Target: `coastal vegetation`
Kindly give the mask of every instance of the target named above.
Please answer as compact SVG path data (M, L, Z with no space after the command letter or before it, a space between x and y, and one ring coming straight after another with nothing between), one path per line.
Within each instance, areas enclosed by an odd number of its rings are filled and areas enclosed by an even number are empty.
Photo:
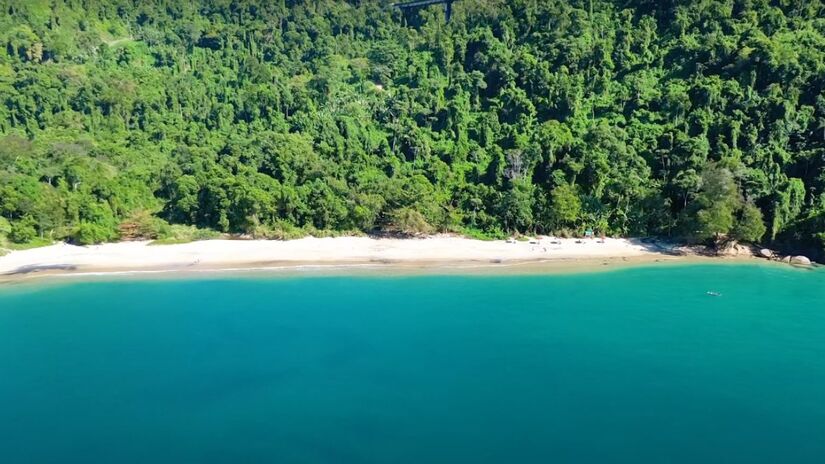
M66 240L81 244L136 238L182 241L229 233L268 238L380 231L407 233L446 231L487 238L531 232L573 234L588 227L610 235L663 236L705 243L728 238L822 252L825 245L825 6L822 1L736 0L463 0L455 2L449 23L438 6L403 12L382 1L342 0L86 0L0 0L0 246Z

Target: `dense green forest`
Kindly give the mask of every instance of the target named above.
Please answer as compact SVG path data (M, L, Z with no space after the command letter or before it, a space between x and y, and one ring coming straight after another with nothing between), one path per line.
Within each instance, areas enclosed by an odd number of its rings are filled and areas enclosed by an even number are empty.
M80 243L184 233L210 235L195 228L270 238L363 231L419 232L452 231L479 237L499 237L513 232L575 234L587 227L618 236L665 236L701 242L729 238L822 251L825 240L825 4L820 0L458 0L448 23L441 6L403 12L382 0L0 0L0 233L8 242L27 243L64 239Z

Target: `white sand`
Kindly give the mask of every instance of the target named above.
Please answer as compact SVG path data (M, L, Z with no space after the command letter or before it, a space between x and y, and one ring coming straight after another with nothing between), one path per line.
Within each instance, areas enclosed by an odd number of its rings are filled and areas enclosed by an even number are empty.
M383 239L364 237L313 238L286 241L236 240L210 240L184 244L148 246L148 242L128 242L82 247L65 244L14 252L0 258L0 275L36 271L53 270L71 272L251 268L271 266L293 266L311 264L405 264L430 265L516 263L567 260L659 256L641 245L627 239L608 239L603 243L593 240L560 239L561 244L553 244L549 238L541 238L528 242L482 241L446 235L439 235L420 239Z

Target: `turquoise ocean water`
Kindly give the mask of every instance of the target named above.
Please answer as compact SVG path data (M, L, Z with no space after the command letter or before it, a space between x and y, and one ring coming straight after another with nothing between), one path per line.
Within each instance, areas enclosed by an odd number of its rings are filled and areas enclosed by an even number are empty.
M603 273L558 276L231 278L192 280L95 282L0 288L0 463L82 463L825 463L825 272L768 267L719 265L641 268Z

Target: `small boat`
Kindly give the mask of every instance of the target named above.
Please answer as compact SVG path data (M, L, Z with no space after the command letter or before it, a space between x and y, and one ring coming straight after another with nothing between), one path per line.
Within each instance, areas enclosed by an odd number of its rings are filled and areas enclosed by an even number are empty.
M722 296L721 293L713 291L707 291L706 294L710 296L718 297Z

